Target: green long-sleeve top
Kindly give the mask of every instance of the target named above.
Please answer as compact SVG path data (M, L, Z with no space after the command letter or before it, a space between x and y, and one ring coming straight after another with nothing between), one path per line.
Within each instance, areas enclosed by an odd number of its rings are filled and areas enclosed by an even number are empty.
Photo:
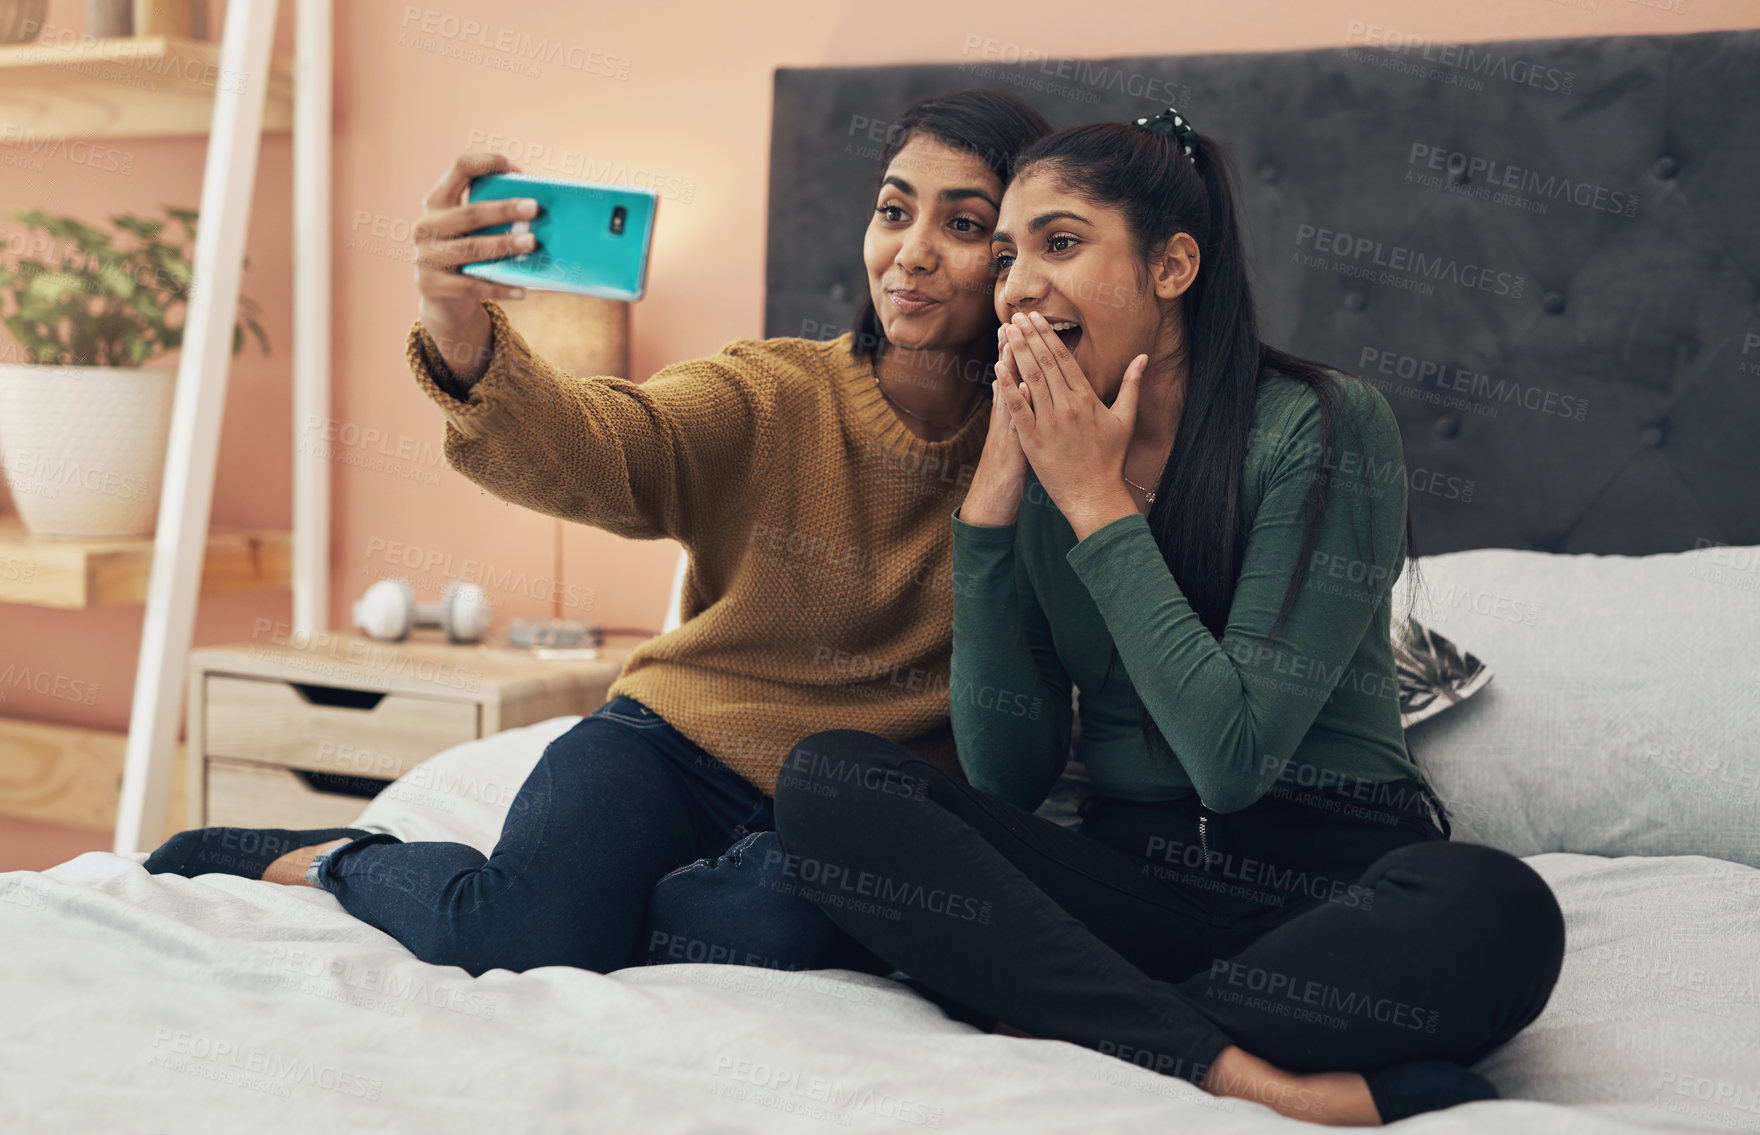
M1196 793L1204 806L1219 814L1246 808L1279 782L1308 786L1355 779L1378 783L1418 774L1405 748L1390 634L1389 591L1405 566L1406 473L1396 419L1383 397L1363 381L1339 374L1332 449L1326 463L1327 505L1304 581L1277 636L1268 634L1295 569L1310 512L1303 499L1322 453L1319 397L1303 383L1271 370L1260 383L1240 490L1247 537L1239 579L1220 640L1205 627L1174 579L1141 513L1118 518L1080 540L1030 470L1017 520L1008 526L974 526L953 513L954 624L950 683L951 717L961 763L972 783L1030 810L1042 802L1071 755L1072 685L1081 693L1079 753L1097 792L1133 800L1162 801ZM1144 703L1172 753L1151 754L1138 722Z

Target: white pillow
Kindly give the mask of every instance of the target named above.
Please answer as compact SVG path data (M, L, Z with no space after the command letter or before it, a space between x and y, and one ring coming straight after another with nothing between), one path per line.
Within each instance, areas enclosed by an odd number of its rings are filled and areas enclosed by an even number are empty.
M1406 612L1466 646L1498 675L1468 702L1407 732L1420 766L1452 812L1457 838L1490 844L1522 856L1557 851L1605 855L1707 855L1760 867L1760 548L1715 546L1686 552L1640 556L1564 555L1505 549L1479 549L1419 558L1424 592L1409 604L1406 576L1394 586L1394 613Z
M1548 854L1527 860L1555 893L1566 919L1566 951L1559 980L1538 1020L1473 1066L1495 1084L1506 1099L1571 1105L1607 1121L1606 1131L1753 1131L1760 1116L1753 1006L1760 987L1760 870L1702 857L1601 857ZM1511 1121L1506 1130L1598 1130L1594 1124L1546 1123L1540 1115L1531 1123ZM1468 1121L1452 1130L1481 1130Z

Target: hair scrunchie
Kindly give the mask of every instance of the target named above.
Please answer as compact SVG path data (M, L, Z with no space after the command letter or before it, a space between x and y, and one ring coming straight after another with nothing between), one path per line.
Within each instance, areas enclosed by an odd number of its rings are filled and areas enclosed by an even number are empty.
M1194 150L1192 140L1195 136L1195 130L1177 109L1171 106L1151 117L1135 119L1135 124L1149 132L1176 142L1188 158L1192 157Z

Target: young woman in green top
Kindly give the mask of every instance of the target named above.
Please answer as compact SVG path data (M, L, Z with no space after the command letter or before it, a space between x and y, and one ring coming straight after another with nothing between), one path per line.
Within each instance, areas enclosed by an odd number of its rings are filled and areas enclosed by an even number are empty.
M805 737L783 765L775 799L786 870L841 928L968 1018L1086 1045L1226 1095L1257 1099L1287 1116L1330 1124L1375 1124L1497 1093L1467 1067L1527 1025L1544 1007L1563 961L1563 917L1545 881L1514 855L1450 839L1446 815L1414 765L1400 723L1387 601L1410 551L1405 472L1398 425L1383 398L1363 380L1274 350L1260 341L1236 222L1228 157L1171 109L1153 119L1070 128L1023 152L993 233L1000 328L996 407L977 474L953 521L955 607L950 706L965 784L874 734L838 729ZM1034 815L1071 754L1072 687L1080 691L1080 755L1093 786L1079 832Z

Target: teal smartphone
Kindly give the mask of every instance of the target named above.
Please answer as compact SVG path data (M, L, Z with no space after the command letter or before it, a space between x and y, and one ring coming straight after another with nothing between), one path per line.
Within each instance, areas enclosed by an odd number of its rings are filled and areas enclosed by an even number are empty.
M470 201L529 197L539 202L536 217L477 229L471 236L531 231L537 240L531 252L463 265L462 273L499 284L635 301L643 295L658 202L656 191L567 179L512 173L496 173L473 178L466 197Z

